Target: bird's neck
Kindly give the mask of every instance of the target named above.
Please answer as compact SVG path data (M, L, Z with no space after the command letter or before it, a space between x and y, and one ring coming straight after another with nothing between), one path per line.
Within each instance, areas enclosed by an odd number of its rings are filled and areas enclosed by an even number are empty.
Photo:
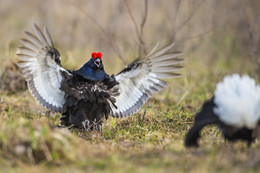
M109 77L104 70L100 70L100 69L95 70L89 67L84 65L84 66L79 69L80 70L75 71L76 74L84 78L85 79L96 82L98 82L102 81L108 77Z

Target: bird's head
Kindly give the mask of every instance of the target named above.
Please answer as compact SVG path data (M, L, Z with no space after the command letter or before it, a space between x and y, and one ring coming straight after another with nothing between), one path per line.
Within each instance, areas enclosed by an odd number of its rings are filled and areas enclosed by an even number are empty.
M77 74L88 80L94 81L96 82L101 81L108 77L108 76L105 71L104 68L102 61L102 55L99 51L98 53L94 52L93 52L89 61L83 65L80 69L76 71Z
M102 59L102 55L99 51L98 53L94 52L93 52L91 56L91 59L89 60L90 62L91 68L98 70L98 69L100 70L104 70L103 64L102 61L101 57Z

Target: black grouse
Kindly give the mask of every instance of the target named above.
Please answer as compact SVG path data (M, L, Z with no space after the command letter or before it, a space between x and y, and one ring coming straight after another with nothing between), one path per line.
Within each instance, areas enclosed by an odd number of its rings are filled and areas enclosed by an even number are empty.
M21 40L22 45L18 50L17 56L19 59L18 65L21 69L24 76L27 82L29 90L35 99L43 106L48 109L62 114L61 120L61 124L66 126L83 127L86 129L92 129L101 130L103 117L107 118L111 115L116 118L129 116L137 112L147 101L152 95L167 86L167 82L160 79L179 77L178 71L183 68L180 64L184 61L178 57L182 52L168 52L174 46L172 44L157 51L158 43L155 47L148 55L139 58L135 60L119 73L115 76L110 76L105 72L102 60L102 56L101 52L93 53L91 59L78 70L74 71L65 70L61 65L61 58L58 50L54 48L51 37L46 27L44 27L43 32L34 23L33 27L34 33L25 32L27 38Z
M186 136L185 143L186 147L198 146L198 139L200 136L200 132L206 125L216 124L221 131L225 139L231 141L242 140L247 142L248 146L259 136L260 132L260 86L256 84L254 80L246 75L244 75L241 77L237 74L225 77L223 82L218 83L214 96L210 100L206 101L202 107L202 110L196 115L194 124Z

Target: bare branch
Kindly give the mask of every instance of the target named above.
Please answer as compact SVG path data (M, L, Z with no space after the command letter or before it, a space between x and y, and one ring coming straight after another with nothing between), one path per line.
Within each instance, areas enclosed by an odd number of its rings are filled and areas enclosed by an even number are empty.
M148 0L145 0L145 10L142 22L141 23L141 34L143 32L143 28L147 19L148 7Z
M204 37L206 35L212 32L213 30L213 28L209 29L208 31L198 34L188 37L185 38L177 42L184 42L188 41L192 39Z
M176 10L174 16L174 20L172 21L176 22L176 19L179 11L180 3L181 5L181 0L179 0L177 1Z
M193 10L186 20L180 25L176 31L176 33L180 31L191 19L197 11L201 6L201 4L206 0L201 0L199 3Z
M145 0L145 9L143 19L141 23L140 30L141 34L140 32L142 40L143 40L143 29L147 19L148 9L148 0ZM142 46L141 49L146 55L147 53L145 43L145 41L143 41L141 45Z
M104 35L107 39L107 41L117 55L124 64L128 64L127 63L123 57L121 52L120 51L119 47L116 42L117 41L114 41L110 34L95 20L95 18L85 11L77 2L78 1L67 1L69 2L83 14L93 22Z
M197 11L201 6L202 4L205 0L201 0L198 4L193 10L187 18L187 19L183 21L181 25L177 28L170 40L172 42L173 42L177 33L189 22ZM177 13L176 14L177 16Z
M127 1L128 0L124 0L124 4L131 19L134 25L135 30L137 37L139 41L139 56L142 56L143 52L146 54L145 43L143 39L143 29L147 18L148 8L148 0L145 0L145 10L143 19L140 26L140 31L138 25L135 19Z
M251 20L247 19L248 17L249 19L248 15L244 14L246 15L243 16L246 16L245 22L247 26L248 30L248 35L250 42L251 46L250 44L251 49L250 56L254 65L255 65L255 69L256 75L258 78L258 79L260 78L259 73L260 75L260 63L257 54L258 45L256 39L254 39L252 28L252 26L251 26L249 21ZM245 9L244 8L244 12L245 14Z
M127 0L124 0L124 4L131 19L134 25L135 30L138 37L139 40L139 36L140 37L137 23L133 15L128 3L127 4Z

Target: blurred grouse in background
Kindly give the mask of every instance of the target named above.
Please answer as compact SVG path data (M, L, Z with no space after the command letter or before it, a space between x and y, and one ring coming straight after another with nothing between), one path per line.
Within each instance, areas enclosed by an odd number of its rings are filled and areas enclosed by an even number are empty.
M168 52L174 46L172 44L162 49L157 50L158 43L155 47L147 56L136 59L118 74L110 76L105 72L102 60L102 56L101 52L93 53L91 59L78 70L74 71L65 70L61 65L60 53L54 48L52 40L46 27L44 27L43 32L34 24L33 27L34 33L26 32L26 39L21 40L22 45L18 50L17 57L20 59L18 63L27 82L29 90L35 99L43 106L48 109L62 114L61 120L61 124L66 126L83 127L86 129L92 129L101 130L103 117L108 118L108 114L117 118L130 116L139 110L153 94L161 90L168 85L161 79L178 77L181 74L174 73L183 67L179 64L183 62L183 59L179 59L180 52Z
M200 137L199 133L202 129L204 127L208 125L215 124L219 127L225 139L231 141L242 140L247 142L248 146L259 136L260 132L260 86L256 84L254 80L246 75L241 77L237 74L225 77L223 82L218 83L215 93L212 99L206 101L202 107L202 110L196 115L194 125L189 131L186 137L185 143L186 147L198 146L198 138Z

